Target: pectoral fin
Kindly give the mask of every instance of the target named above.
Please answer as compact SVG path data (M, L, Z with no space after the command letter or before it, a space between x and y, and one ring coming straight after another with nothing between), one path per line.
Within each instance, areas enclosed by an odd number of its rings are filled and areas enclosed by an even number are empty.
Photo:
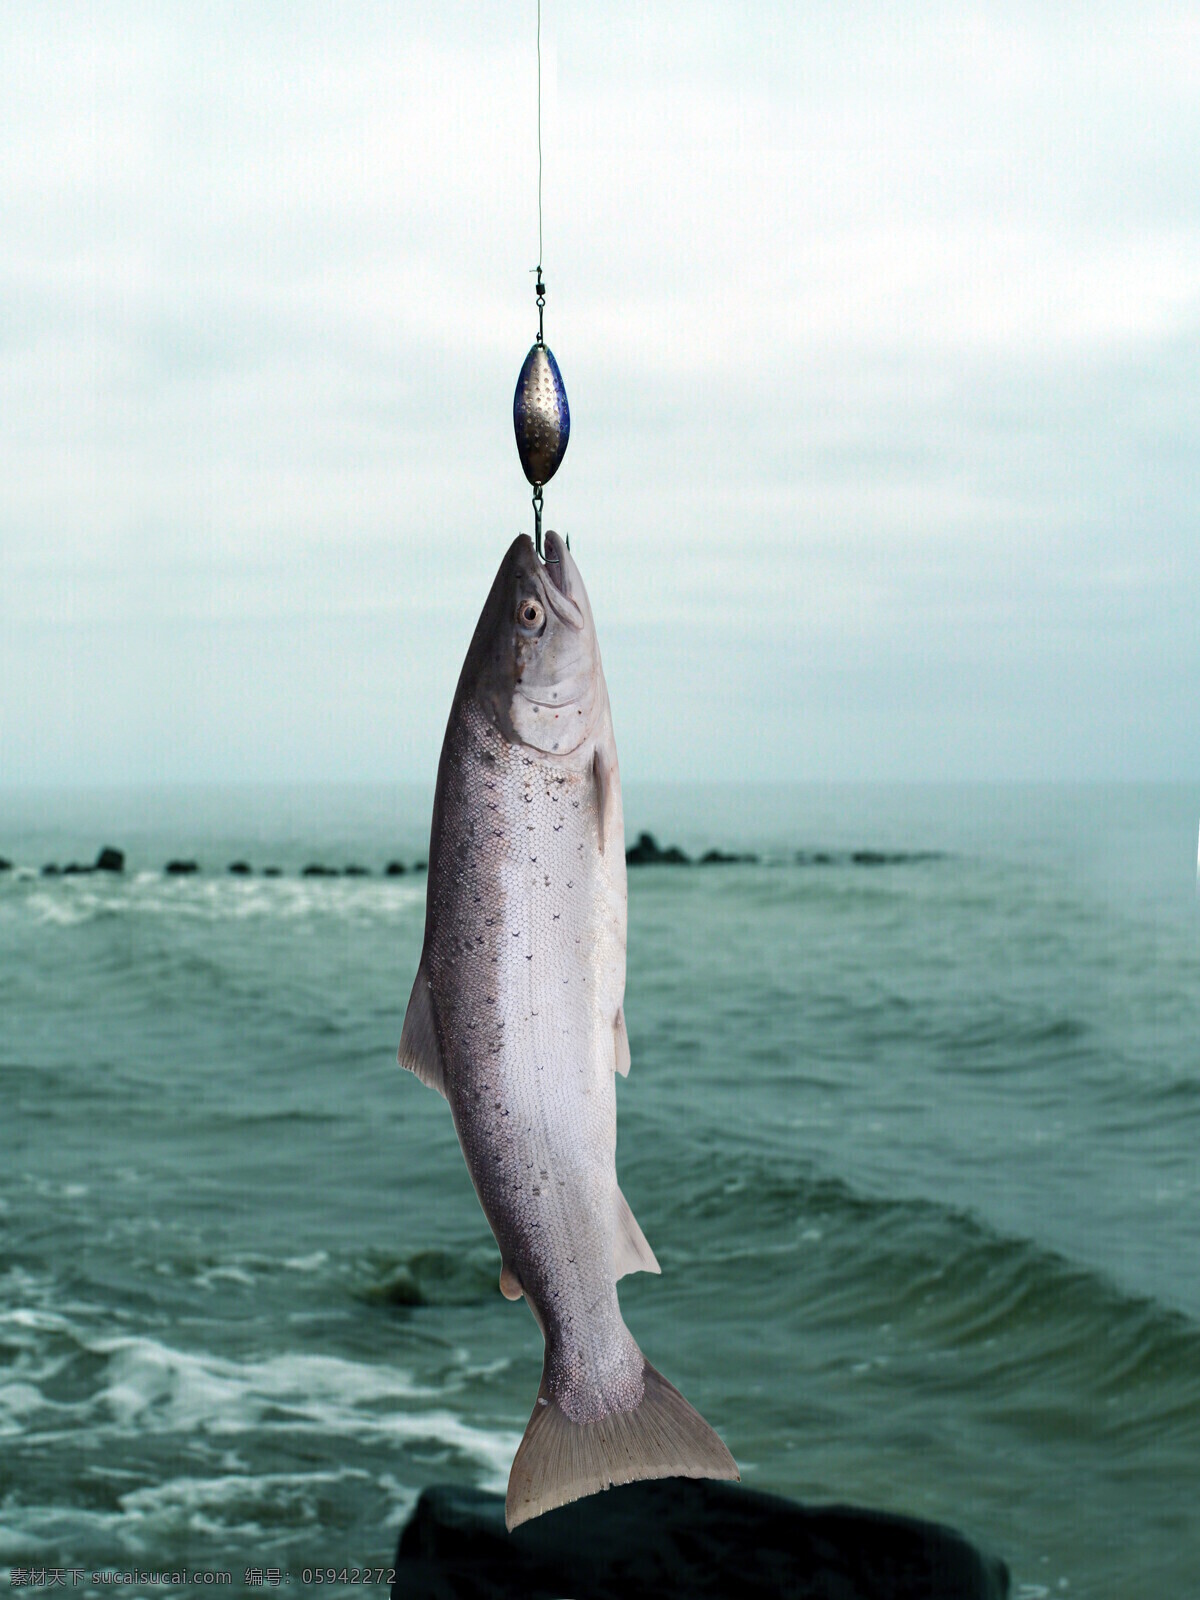
M611 812L612 798L613 772L610 760L600 745L596 745L593 757L593 782L595 791L598 817L599 848L602 855L605 851L609 817Z
M443 1064L438 1041L428 976L422 961L416 976L404 1020L398 1055L399 1064L443 1096L447 1097Z
M616 1191L616 1204L617 1212L614 1245L614 1282L630 1272L642 1270L658 1274L662 1270L619 1186Z
M628 1076L631 1062L631 1055L626 1026L622 1008L618 1008L614 1025L615 1059L614 1063L615 1071L623 1076Z

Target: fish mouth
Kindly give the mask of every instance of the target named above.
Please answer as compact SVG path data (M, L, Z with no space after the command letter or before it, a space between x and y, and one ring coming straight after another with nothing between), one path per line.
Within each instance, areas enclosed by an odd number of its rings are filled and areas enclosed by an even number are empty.
M576 630L584 628L583 612L572 594L571 574L575 568L564 541L555 531L548 530L545 537L546 553L542 569L543 585L547 601L561 621Z

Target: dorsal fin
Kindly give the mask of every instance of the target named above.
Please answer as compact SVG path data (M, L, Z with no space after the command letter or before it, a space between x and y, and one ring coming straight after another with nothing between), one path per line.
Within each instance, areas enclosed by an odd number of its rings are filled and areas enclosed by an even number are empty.
M448 1099L443 1063L437 1035L430 985L423 960L416 976L405 1015L398 1055L399 1064L416 1075L421 1081Z

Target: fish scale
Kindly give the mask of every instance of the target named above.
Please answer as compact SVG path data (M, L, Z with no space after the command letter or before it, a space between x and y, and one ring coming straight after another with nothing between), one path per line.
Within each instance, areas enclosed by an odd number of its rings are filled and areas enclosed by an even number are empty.
M660 1269L616 1182L616 1075L630 1064L624 1021L626 877L620 783L608 698L586 590L564 542L550 532L544 566L524 536L511 546L485 604L461 673L442 749L432 823L424 948L404 1024L399 1060L447 1098L470 1175L502 1254L501 1290L510 1298L526 1297L546 1341L539 1397L511 1473L507 1510L510 1525L611 1483L664 1475L737 1476L731 1456L707 1424L646 1360L622 1319L615 1283L626 1271Z
M605 857L584 847L584 837L598 838L599 820L590 773L551 768L506 743L474 705L467 705L449 746L460 783L455 783L431 864L435 909L426 967L437 994L445 996L441 1045L456 1069L447 1082L448 1098L471 1176L506 1263L540 1314L565 1410L581 1422L641 1397L641 1361L622 1324L611 1272L616 1224L615 1113L613 1021L619 1000L603 1015L604 995L593 974L623 960L623 942L605 906L614 893ZM440 859L450 839L468 845L454 852L454 872L440 873ZM600 1395L584 1393L585 1373L608 1379Z

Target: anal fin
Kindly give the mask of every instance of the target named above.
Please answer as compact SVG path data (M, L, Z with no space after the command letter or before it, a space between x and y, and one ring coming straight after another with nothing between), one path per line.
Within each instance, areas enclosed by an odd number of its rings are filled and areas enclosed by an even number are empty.
M398 1055L399 1064L448 1099L442 1057L438 1040L429 981L423 961L418 969L405 1015Z
M616 1227L614 1241L614 1282L632 1271L646 1271L656 1274L661 1273L661 1268L619 1186L616 1191Z
M614 1026L615 1054L614 1066L616 1072L623 1076L628 1076L631 1062L631 1055L623 1008L617 1010Z
M504 1262L500 1276L499 1285L501 1292L506 1299L512 1301L519 1300L524 1294L524 1289L512 1268Z

